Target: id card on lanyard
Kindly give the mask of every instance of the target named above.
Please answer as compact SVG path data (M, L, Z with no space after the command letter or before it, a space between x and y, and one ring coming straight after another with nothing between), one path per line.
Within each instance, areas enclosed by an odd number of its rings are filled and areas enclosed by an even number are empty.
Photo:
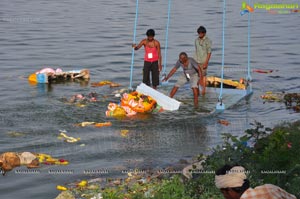
M148 59L152 59L153 57L153 53L148 53L148 55L147 53Z

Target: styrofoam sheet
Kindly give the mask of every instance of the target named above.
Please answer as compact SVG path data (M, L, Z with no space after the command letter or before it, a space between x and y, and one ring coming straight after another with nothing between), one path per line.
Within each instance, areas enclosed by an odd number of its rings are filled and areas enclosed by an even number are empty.
M180 106L181 102L178 101L165 95L166 94L161 93L158 91L150 87L143 83L141 83L141 84L137 86L136 91L145 95L147 95L151 97L156 100L157 103L165 110L171 111L178 110Z

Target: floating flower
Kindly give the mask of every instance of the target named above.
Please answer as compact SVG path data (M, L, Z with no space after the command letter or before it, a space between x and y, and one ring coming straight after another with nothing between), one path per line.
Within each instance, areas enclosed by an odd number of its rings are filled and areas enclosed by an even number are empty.
M110 122L104 122L102 123L97 123L93 126L98 127L103 127L106 126L104 127L110 126L113 124Z
M58 186L57 184L56 189L62 191L66 191L68 189L66 187L59 185Z
M124 130L126 129L122 130L121 131L121 135L122 137L126 137L128 134L129 130Z
M83 127L95 124L95 122L83 122L75 124L77 126Z
M223 125L227 126L231 123L230 122L226 120L220 120L222 119L218 120L218 124L219 123Z
M76 185L79 187L83 187L87 186L88 182L85 180L83 180Z

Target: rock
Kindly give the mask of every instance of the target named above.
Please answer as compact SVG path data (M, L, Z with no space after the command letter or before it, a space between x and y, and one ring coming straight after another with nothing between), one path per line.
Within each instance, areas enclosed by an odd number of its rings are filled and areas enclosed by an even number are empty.
M192 164L185 167L182 172L185 177L189 179L193 178L192 177L192 172L190 171L195 170L199 170L203 169L202 165L203 161L199 161L201 162L197 162Z
M76 199L74 195L69 191L64 191L60 193L55 199Z

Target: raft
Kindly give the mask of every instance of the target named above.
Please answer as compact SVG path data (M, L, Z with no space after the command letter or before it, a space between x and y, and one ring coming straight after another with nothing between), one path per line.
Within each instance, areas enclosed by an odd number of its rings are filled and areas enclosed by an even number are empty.
M80 79L85 80L90 78L90 74L88 69L74 70L69 71L65 71L65 72L60 69L56 69L56 70L49 68L45 68L29 75L28 80L29 82L36 83L49 83L57 81L63 81L75 79Z
M246 81L242 78L239 80L223 79L222 100L222 104L224 105L224 109L229 109L238 104L241 100L245 99L249 99L249 97L253 94L251 82ZM204 109L208 111L210 114L214 113L219 112L216 107L216 102L219 102L219 96L221 89L220 87L222 79L217 77L207 77L206 99L205 101L201 101L201 97L199 101L200 106L204 104Z
M225 109L229 109L237 105L240 101L244 99L248 100L252 93L252 83L241 78L240 80L224 79L223 78L222 101L225 107ZM220 94L221 88L220 89L222 79L212 76L208 76L207 79L206 93L205 96L200 95L198 99L199 109L204 115L208 115L220 112L216 108L216 103L218 103ZM188 100L193 100L190 86L187 83L183 88L178 91L183 95L181 96L190 96ZM169 82L168 85L158 88L162 90L170 91L175 84ZM166 100L167 104L173 105L171 101ZM199 85L200 90L203 88ZM178 104L174 104L175 106L179 106ZM176 95L179 96L179 94ZM170 99L173 100L173 98Z

